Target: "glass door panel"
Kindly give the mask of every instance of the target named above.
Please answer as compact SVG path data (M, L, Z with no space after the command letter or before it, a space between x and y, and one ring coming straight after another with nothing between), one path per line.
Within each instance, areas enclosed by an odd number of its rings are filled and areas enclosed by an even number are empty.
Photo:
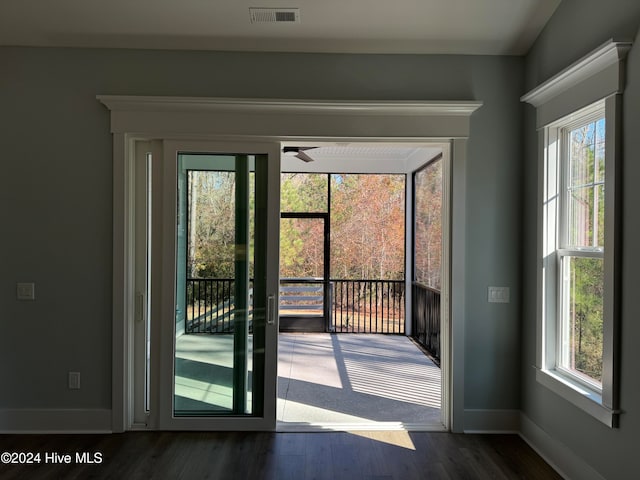
M165 221L172 221L173 241L164 247L167 255L173 249L173 262L162 277L173 287L173 315L165 315L163 322L163 350L160 369L161 397L160 429L270 429L275 427L275 396L277 345L277 261L270 261L267 252L277 248L277 230L270 223L278 218L278 201L267 187L269 179L278 181L279 163L271 153L209 153L220 149L181 148L177 142L165 154L165 174L172 172L175 204L164 215Z
M260 203L265 199L255 199L256 162L265 162L266 158L249 155L217 155L188 153L178 155L178 205L177 228L176 310L174 384L174 416L212 415L252 415L259 404L254 404L252 384L255 377L252 370L254 356L253 339L254 329L265 330L264 321L254 323L253 287L251 278L256 268L254 241L256 200Z

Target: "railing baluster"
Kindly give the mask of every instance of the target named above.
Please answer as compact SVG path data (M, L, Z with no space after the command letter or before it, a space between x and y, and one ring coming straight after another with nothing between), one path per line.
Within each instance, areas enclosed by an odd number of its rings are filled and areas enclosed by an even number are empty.
M212 308L212 303L210 300L210 280L204 280L202 281L204 288L204 296L205 312L203 325L199 332L206 333L211 324L211 320L210 316Z
M403 296L402 294L402 290L400 286L398 286L398 290L395 294L397 297L397 303L398 301L397 308L397 314L398 318L401 314L402 310L402 300ZM399 323L397 327L398 329L398 333L401 333L401 327ZM395 332L395 327L394 330Z
M387 333L390 333L391 327L391 321L393 309L394 302L393 295L390 282L386 282L387 290L387 297L388 299L387 308L386 325Z
M386 297L387 301L387 313L385 317L384 316L385 322L385 326L382 330L386 329L386 333L389 333L390 324L391 310L392 299L390 290L390 286L389 282L385 282L385 286L387 293Z
M339 316L339 311L341 307L341 282L335 280L334 285L334 306L333 304L334 312L334 331L337 332L341 331L341 312Z
M392 286L393 304L393 313L392 313L394 321L393 320L392 327L393 333L399 333L395 331L397 328L396 324L395 319L399 311L398 296L399 293L395 285Z
M230 281L226 283L226 290L224 295L221 301L225 301L227 297L229 300L227 306L227 313L223 320L226 319L226 323L225 332L232 332L233 330L235 317L234 313L235 309L235 286L234 282ZM231 300L233 297L233 303Z
M348 293L347 284L344 282L342 282L341 291L342 289L341 308L341 332L344 332L345 328L345 315L349 315L346 312L346 307L348 300Z
M353 329L353 283L347 283L347 308L348 312L347 317L347 331L352 333Z
M220 292L221 282L218 280L212 280L212 287L215 287L212 293L212 305L220 305ZM212 321L215 313L215 321L212 327L212 332L220 332L220 315L222 310L223 320L224 318L224 304L222 304L221 309L216 309L215 312L212 312Z
M384 282L387 293L386 297L387 301L387 313L385 317L384 316L385 321L385 325L384 329L386 329L386 333L390 333L390 327L391 311L393 299L392 297L392 293L390 289L390 283L388 282Z
M393 328L391 320L392 319L395 305L395 301L393 289L391 283L387 282L388 299L388 303L387 328L388 333L393 333Z
M391 289L391 285L390 282L386 282L387 292L387 297L388 301L387 304L387 308L386 325L387 333L390 333L391 326L390 321L392 315L393 303L394 302L393 297L393 293Z

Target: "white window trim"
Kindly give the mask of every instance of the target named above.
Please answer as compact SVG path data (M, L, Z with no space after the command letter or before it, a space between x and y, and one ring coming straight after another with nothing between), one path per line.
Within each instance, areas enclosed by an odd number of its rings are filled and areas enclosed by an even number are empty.
M535 367L537 381L577 407L610 427L617 427L619 418L619 351L617 347L619 338L618 308L620 251L618 227L620 179L618 171L621 154L620 132L621 97L624 87L624 60L632 43L609 41L585 57L522 97L521 100L536 107L539 148L538 256L540 260L538 274L537 354ZM569 126L575 117L585 118L590 107L598 110L604 103L606 146L605 160L607 172L605 178L605 270L603 364L602 389L594 388L556 368L557 304L558 233L555 221L561 213L558 197L563 194L560 190L558 162L562 153L558 147L561 133L559 128Z

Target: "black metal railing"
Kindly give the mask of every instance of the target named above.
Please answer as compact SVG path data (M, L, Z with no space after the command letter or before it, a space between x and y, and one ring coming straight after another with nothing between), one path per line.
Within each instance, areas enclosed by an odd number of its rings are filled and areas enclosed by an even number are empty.
M186 282L186 306L185 333L233 333L235 283L233 279L210 278L202 279L188 278ZM252 311L250 306L249 319L251 323Z
M335 332L364 333L378 333L401 334L405 333L405 284L403 280L368 280L332 279L330 283L332 299L330 325L330 330Z
M439 363L440 359L440 327L441 323L440 296L440 291L426 286L415 281L412 285L412 337L419 343L433 356L434 360Z
M332 279L329 283L328 300L330 308L326 309L328 313L327 330L339 333L368 333L405 334L405 283L401 280L368 280ZM234 280L213 278L199 279L188 278L186 285L186 304L185 333L232 333L234 313ZM324 315L324 281L316 279L283 279L281 283L280 300L280 314L297 316ZM252 309L249 310L249 320L251 323Z

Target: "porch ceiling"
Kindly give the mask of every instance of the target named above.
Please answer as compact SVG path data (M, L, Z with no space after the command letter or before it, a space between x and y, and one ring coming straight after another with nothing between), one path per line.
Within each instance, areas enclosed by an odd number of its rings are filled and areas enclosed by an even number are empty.
M312 158L313 162L306 162L292 156L282 155L282 172L332 173L410 173L442 153L444 147L438 144L426 145L394 144L377 144L357 143L337 144L339 143L319 145L303 142L298 144L288 143L282 146L316 147L305 151L305 154Z

